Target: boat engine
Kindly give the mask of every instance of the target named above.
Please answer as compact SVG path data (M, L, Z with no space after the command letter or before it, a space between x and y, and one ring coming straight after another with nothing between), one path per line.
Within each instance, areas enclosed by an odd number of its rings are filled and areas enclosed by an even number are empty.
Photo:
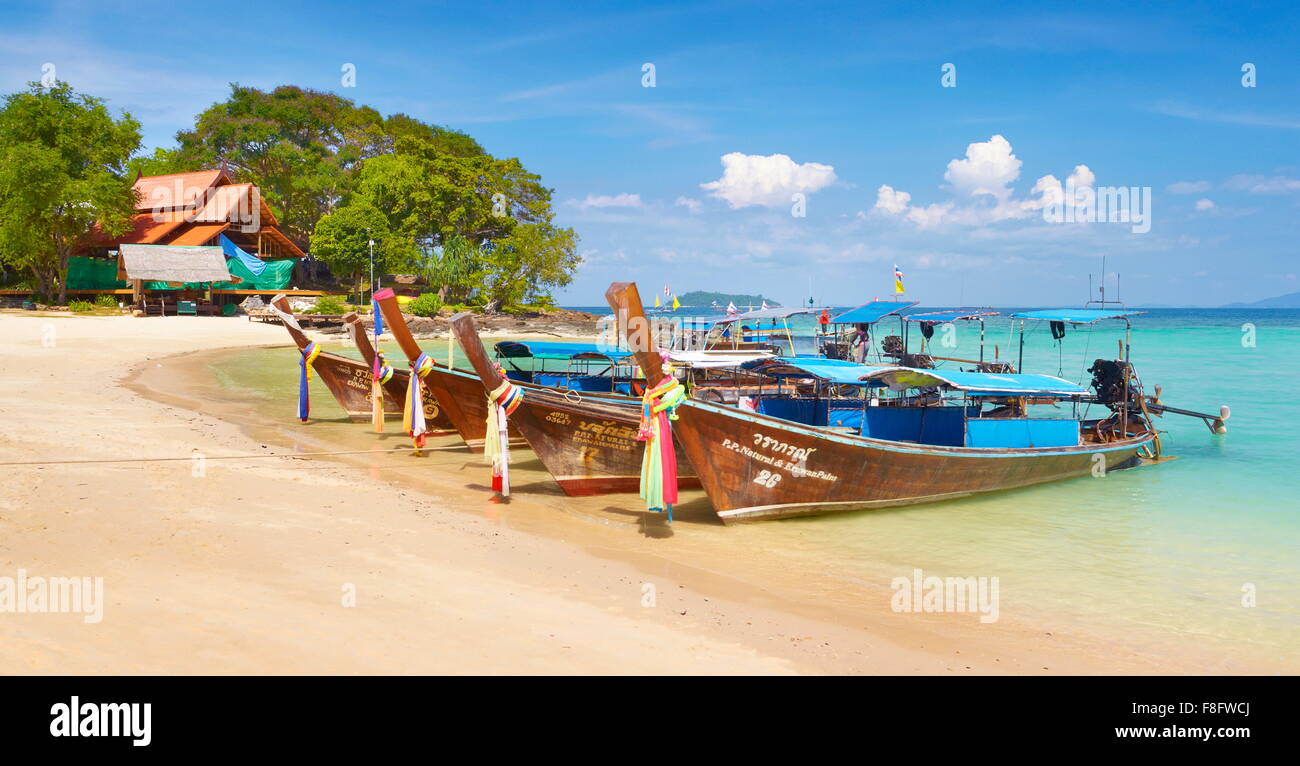
M1115 411L1127 404L1133 409L1140 409L1138 395L1141 385L1133 386L1137 381L1130 364L1125 361L1096 359L1088 371L1092 376L1091 386L1096 393L1097 401Z
M1141 382L1130 364L1124 361L1097 359L1088 370L1092 377L1091 386L1095 392L1097 402L1111 409L1111 415L1096 424L1096 434L1100 441L1110 441L1147 432L1153 430ZM1155 454L1159 454L1159 442L1157 438Z

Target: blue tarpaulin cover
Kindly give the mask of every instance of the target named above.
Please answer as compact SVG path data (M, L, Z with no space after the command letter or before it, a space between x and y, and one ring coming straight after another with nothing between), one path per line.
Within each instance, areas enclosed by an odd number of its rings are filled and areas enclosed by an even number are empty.
M897 366L882 366L869 369L862 377L862 381L878 380L887 384L891 389L901 391L909 388L928 387L943 387L975 394L1061 396L1087 395L1087 390L1071 382L1055 376L1036 374L1003 374L921 369Z
M1106 319L1142 314L1144 312L1138 311L1103 309L1049 309L1020 312L1012 314L1012 318L1028 319L1050 321L1061 321L1075 323L1090 323Z
M257 257L244 251L232 242L225 234L221 234L218 241L226 258L236 258L255 276L260 276L266 268L266 263Z
M977 309L956 309L910 314L903 318L907 321L930 323L950 323L955 321L971 319L980 319L1000 315L996 311Z
M917 305L918 301L892 301L874 300L831 319L831 323L844 324L873 323L885 317L912 306Z
M631 352L602 345L583 343L525 341L519 342L503 341L495 344L494 349L499 356L511 358L526 357L553 359L570 359L580 355L606 356L617 359L630 356Z

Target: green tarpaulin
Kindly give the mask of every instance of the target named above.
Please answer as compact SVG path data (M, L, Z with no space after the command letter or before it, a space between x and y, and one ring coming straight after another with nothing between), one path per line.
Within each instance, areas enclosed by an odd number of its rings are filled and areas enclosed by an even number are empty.
M281 290L289 287L296 259L264 261L265 267L260 275L253 275L245 263L236 258L229 258L226 264L232 276L243 278L241 283L228 285L222 284L213 284L214 289L236 289Z
M127 282L116 279L117 269L116 260L109 260L84 257L73 257L69 259L68 282L67 289L78 290L106 290L123 289L127 287Z
M240 283L224 282L211 283L211 289L276 290L289 288L293 269L297 259L289 259L265 262L265 267L261 275L253 275L244 263L235 258L227 259L227 267L232 276L243 278ZM181 289L168 286L166 282L144 282L144 289L156 290ZM204 289L209 286L205 283L185 283L184 289Z
M265 261L265 267L260 275L254 275L242 261L236 258L229 258L226 263L231 276L243 278L240 283L218 282L210 284L213 289L280 290L289 288L296 259ZM72 257L69 262L68 288L76 290L104 290L123 289L129 286L125 281L116 279L117 261L85 257ZM170 287L165 282L144 282L143 287L149 290L171 290L183 288ZM184 289L207 289L208 283L185 283Z

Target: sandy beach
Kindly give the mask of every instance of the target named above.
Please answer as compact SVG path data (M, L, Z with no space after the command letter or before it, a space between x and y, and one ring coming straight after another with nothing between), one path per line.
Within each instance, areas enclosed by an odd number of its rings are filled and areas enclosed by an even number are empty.
M670 534L655 533L634 495L602 497L603 515L578 513L537 474L507 507L488 503L484 466L449 437L434 441L415 484L390 471L394 456L272 458L247 456L322 450L288 414L281 424L258 423L217 397L208 362L225 349L288 343L283 328L238 319L85 317L0 311L0 351L8 362L0 383L0 575L103 577L103 621L88 625L79 614L0 614L0 666L8 673L174 674L598 673L603 674L895 674L1240 672L1242 668L1186 664L1186 658L1120 649L1095 636L1054 632L1008 618L986 626L966 615L900 614L890 611L888 583L831 583L782 568L755 550L733 550L696 534L690 519L709 525L707 509L689 508ZM333 413L337 407L317 383L312 406ZM378 448L401 446L393 424ZM110 459L138 462L66 463ZM199 471L191 455L206 456Z

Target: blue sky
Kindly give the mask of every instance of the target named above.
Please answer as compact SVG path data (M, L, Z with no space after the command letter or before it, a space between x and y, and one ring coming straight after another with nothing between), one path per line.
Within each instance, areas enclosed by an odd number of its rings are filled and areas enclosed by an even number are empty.
M335 91L387 113L399 111L472 133L493 154L518 157L554 188L558 223L577 229L585 261L562 303L595 305L611 279L636 279L649 289L761 292L789 304L808 298L843 306L889 292L893 264L905 271L909 296L930 305L1080 304L1104 254L1127 302L1212 305L1300 291L1300 48L1294 40L1300 17L1296 4L909 4L684 3L428 4L89 4L53 2L0 9L0 90L11 93L53 62L59 77L132 113L143 123L147 146L165 145L205 107L224 98L230 82L267 88L286 83ZM1041 209L1072 176L1080 184L1151 188L1150 230L1114 222L1060 223L1044 220ZM341 87L341 66L356 65L356 88ZM956 87L943 87L941 66L955 65ZM1254 64L1255 87L1242 87L1245 63ZM655 87L643 87L645 63L654 64ZM803 216L792 215L794 193L803 195Z

